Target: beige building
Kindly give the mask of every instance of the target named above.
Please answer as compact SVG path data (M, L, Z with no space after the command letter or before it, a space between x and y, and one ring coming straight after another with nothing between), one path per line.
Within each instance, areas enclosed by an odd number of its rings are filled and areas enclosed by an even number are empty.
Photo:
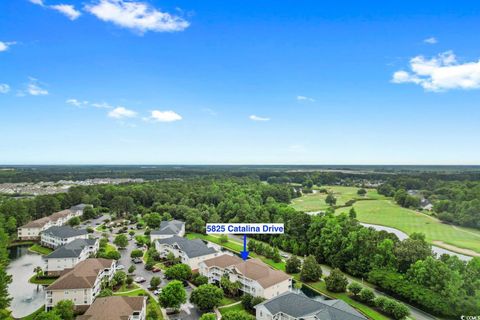
M239 281L242 285L242 292L268 299L275 297L291 290L292 286L292 277L281 271L273 269L258 259L251 259L244 261L238 257L225 254L199 263L199 273L204 276L208 277L210 283L218 283L224 275L228 276L231 282Z
M49 216L34 220L18 228L18 238L21 240L39 240L41 232L50 228L54 226L61 226L67 223L70 219L75 217L79 217L83 215L83 210L87 206L83 204L79 204L68 209L57 212Z
M134 297L112 296L113 297L97 298L94 302L83 315L76 318L76 320L146 320L146 297Z
M101 284L104 279L110 280L113 276L116 268L116 264L115 260L103 259L87 259L77 264L73 269L65 269L61 276L52 284L46 288L45 308L47 311L53 308L60 300L71 300L75 305L77 311L85 311L93 302L101 289Z
M99 239L77 239L58 248L48 255L44 257L45 265L45 271L47 275L59 275L66 269L72 269L79 263L96 254L99 248Z

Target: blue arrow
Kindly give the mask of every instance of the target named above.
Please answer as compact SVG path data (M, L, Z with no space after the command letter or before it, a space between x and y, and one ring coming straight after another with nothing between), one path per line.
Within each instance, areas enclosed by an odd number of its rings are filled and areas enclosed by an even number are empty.
M241 257L243 260L247 260L249 255L249 251L247 251L247 236L245 233L244 238L244 248L242 252L241 250Z

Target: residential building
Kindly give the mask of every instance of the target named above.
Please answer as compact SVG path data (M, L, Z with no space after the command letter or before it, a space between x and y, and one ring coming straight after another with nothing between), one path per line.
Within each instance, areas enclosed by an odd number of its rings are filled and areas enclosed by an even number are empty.
M424 210L430 211L433 210L433 205L428 199L424 198L422 198L420 202L420 207Z
M103 259L93 259L89 258L79 263L72 269L65 269L60 277L53 283L45 289L46 294L45 305L46 311L51 310L60 300L70 300L74 303L76 311L83 312L92 304L101 289L101 284L104 279L111 280L115 272L116 266L115 260Z
M96 254L99 248L99 239L76 239L58 248L48 255L44 257L45 263L45 271L47 275L60 275L64 269L72 269L79 263Z
M367 318L342 300L325 300L319 301L309 298L302 293L287 292L263 302L255 306L257 320L279 320L283 319L287 320L330 320L334 319L349 320L366 320Z
M182 221L177 220L174 220L170 221L162 221L159 229L153 230L151 231L150 236L152 242L158 239L162 239L171 237L175 235L181 237L185 236L185 223Z
M83 229L75 229L71 227L67 226L53 226L41 232L40 233L40 239L41 245L47 247L55 249L60 246L64 245L77 239L88 239L89 236L87 230Z
M239 281L242 285L241 290L246 293L264 298L269 299L284 293L290 291L292 287L292 277L281 271L273 269L258 259L251 259L244 261L238 257L225 254L204 261L199 264L199 273L205 276L209 279L209 283L217 283L221 281L222 276L228 276L230 281L234 282Z
M87 206L84 204L79 204L68 209L57 212L49 216L34 220L18 228L18 238L21 240L39 240L41 232L53 226L59 226L63 225L68 222L71 218L83 216L83 209Z
M181 262L190 266L193 271L199 268L199 262L216 257L219 253L213 248L206 245L202 240L198 239L191 240L174 235L174 236L168 238L158 239L155 242L156 249L162 258L166 258L169 253L173 253L174 256L181 259Z
M110 296L112 297L97 298L84 314L76 318L76 320L146 320L146 302L147 298L142 296L138 297Z

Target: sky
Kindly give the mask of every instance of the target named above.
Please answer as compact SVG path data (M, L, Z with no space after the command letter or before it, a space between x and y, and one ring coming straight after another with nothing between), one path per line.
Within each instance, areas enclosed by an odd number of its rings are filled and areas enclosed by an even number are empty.
M476 1L319 1L285 0L281 1L98 0L1 0L0 8L0 164L472 164L480 164L480 4Z

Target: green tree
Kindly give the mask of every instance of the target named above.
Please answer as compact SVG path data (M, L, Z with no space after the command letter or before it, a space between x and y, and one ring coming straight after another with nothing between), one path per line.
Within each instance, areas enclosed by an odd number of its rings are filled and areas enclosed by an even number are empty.
M162 218L160 214L158 213L152 213L148 215L146 219L146 222L149 228L153 229L157 229L159 228L162 221Z
M174 280L169 283L164 287L159 295L159 302L162 307L167 308L172 308L178 310L182 304L186 302L187 296L185 288L183 286L182 282L178 281L179 280Z
M371 289L367 288L362 288L362 289L359 294L359 299L364 302L368 304L370 304L374 302L375 296L374 292Z
M216 316L215 313L205 313L198 319L203 320L216 320Z
M302 281L310 282L314 282L318 281L321 277L322 275L322 271L321 267L317 262L314 256L312 255L311 255L306 258L305 259L301 270L300 277Z
M351 219L355 219L357 218L357 214L355 209L353 206L349 211L349 216Z
M83 211L83 220L88 220L96 218L96 214L92 206L86 206Z
M338 293L341 292L345 292L348 283L347 279L341 271L337 268L336 268L331 271L331 272L329 276L325 277L325 281L327 290Z
M152 277L150 281L150 287L153 289L157 289L161 283L161 279L158 277Z
M62 320L74 320L75 318L75 314L74 312L75 306L72 300L62 300L57 303L53 309L53 311L57 313L60 316Z
M136 271L136 267L135 265L131 265L128 269L128 273L131 274L132 274Z
M178 264L168 268L165 272L165 274L168 279L172 279L176 280L185 281L189 280L191 278L192 274L191 268L188 265L184 264Z
M117 235L114 240L114 244L121 249L123 249L127 247L128 245L128 239L126 235L122 234L118 235Z
M329 193L326 198L325 201L328 205L333 206L336 204L337 200L333 193Z
M71 218L68 222L68 224L72 227L80 225L81 221L79 217L75 217Z
M116 286L121 286L125 284L127 277L126 273L122 271L117 271L114 275L112 280Z
M220 286L223 290L227 296L232 297L237 296L239 291L241 288L241 283L237 281L235 282L230 281L230 280L228 275L224 275L223 277L222 275L220 282Z
M432 256L431 246L425 241L425 235L418 233L412 233L410 237L398 243L394 250L395 255L397 260L398 270L401 272L406 272L410 266L414 263L419 260L425 260L427 257Z
M224 234L220 235L219 239L222 244L224 244L228 243L229 239L228 241L228 236Z
M349 284L347 288L354 296L356 296L360 293L363 288L360 284L356 282L353 282Z
M106 297L113 296L113 292L112 290L108 288L105 288L101 290L97 297Z
M223 315L222 316L222 320L255 320L255 317L243 311L230 311Z
M218 306L224 297L224 293L222 289L215 286L211 284L206 284L200 286L192 291L190 301L196 305L200 309L204 311L209 311Z
M61 316L56 313L57 312L49 311L51 312L42 311L42 312L35 316L34 319L35 320L62 320Z
M111 200L111 204L110 207L114 213L118 216L124 216L124 215L132 213L135 209L135 204L133 198L129 196L123 196L117 195Z
M138 258L143 257L144 254L142 250L138 249L135 249L131 251L130 257L133 258Z
M360 196L364 196L368 193L367 192L364 188L360 188L359 190L358 188L357 194Z
M293 255L286 261L286 265L285 265L287 274L288 273L291 274L299 273L301 269L301 262L299 258L297 256Z
M126 283L127 286L130 287L131 287L134 281L133 277L131 276L127 276Z

